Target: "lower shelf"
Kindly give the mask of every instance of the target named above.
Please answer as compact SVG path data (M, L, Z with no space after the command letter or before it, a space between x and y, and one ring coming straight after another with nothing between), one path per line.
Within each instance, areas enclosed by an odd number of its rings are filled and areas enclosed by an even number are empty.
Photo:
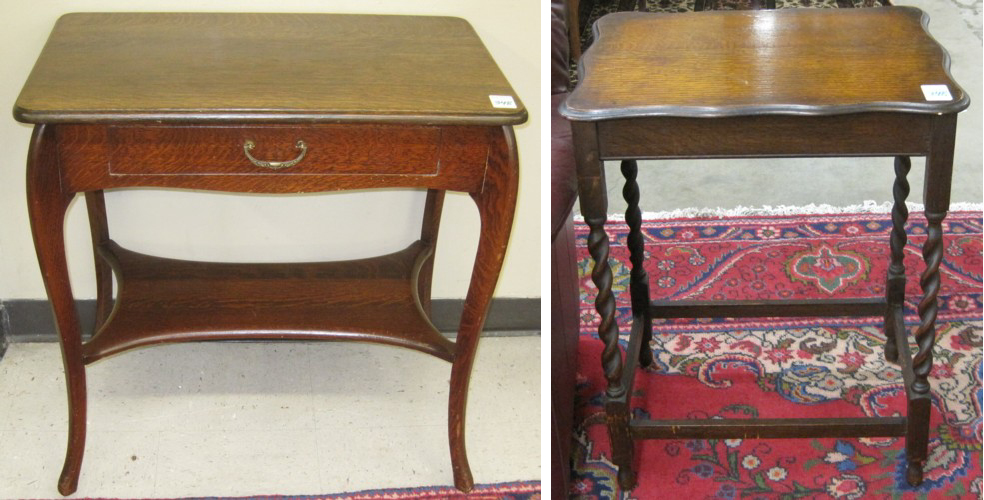
M420 306L416 279L421 267L432 255L432 248L419 241L396 253L365 259L320 263L242 264L195 262L155 257L127 250L111 241L99 248L99 253L113 268L119 284L118 298L109 319L82 348L86 364L129 349L163 343L218 340L348 340L381 343L414 349L451 361L455 345L435 329Z

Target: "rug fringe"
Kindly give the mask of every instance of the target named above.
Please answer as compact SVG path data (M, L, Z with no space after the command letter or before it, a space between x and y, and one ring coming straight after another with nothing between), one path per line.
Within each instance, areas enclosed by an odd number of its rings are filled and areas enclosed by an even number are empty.
M727 209L719 207L713 208L708 207L700 208L693 207L659 212L644 212L641 217L645 220L657 220L708 217L733 217L763 215L799 215L865 213L889 213L892 208L892 202L879 203L872 200L865 200L864 203L840 207L827 204L811 204L802 206L788 205L764 205L760 207L752 207L738 206L734 208ZM950 212L963 211L984 211L984 203L975 203L959 202L950 204ZM907 201L906 205L910 212L920 212L924 210L924 205ZM624 221L624 214L609 214L608 221ZM583 216L575 214L575 220L583 223Z

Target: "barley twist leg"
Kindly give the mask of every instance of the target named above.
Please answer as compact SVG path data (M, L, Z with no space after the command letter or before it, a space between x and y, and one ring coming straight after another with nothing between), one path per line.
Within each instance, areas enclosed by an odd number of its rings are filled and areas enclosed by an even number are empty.
M650 345L652 338L652 327L649 311L650 297L648 276L644 268L645 256L644 238L641 232L642 213L639 205L640 193L637 181L638 166L636 160L624 160L621 164L621 171L625 179L625 184L623 188L623 197L627 204L625 219L630 230L627 240L630 256L631 267L630 288L634 321L639 318L644 322L642 333L642 347L639 354L639 362L641 366L646 367L653 365L653 354Z

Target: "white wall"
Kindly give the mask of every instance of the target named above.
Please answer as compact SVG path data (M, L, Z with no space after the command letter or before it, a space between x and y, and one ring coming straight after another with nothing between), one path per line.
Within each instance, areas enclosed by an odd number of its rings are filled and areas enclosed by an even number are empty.
M345 12L458 16L470 21L529 111L530 120L517 128L521 175L516 221L496 297L540 297L540 77L539 64L540 2L525 0L465 1L461 0L385 0L363 1L287 0L149 0L138 2L117 0L35 1L0 0L0 57L5 66L0 76L0 103L7 114L0 121L0 251L0 299L45 298L31 238L25 202L25 163L31 127L14 121L9 112L56 19L65 12L132 11ZM138 251L177 258L238 261L287 261L340 259L369 256L399 249L417 238L424 197L422 192L377 191L297 196L242 195L141 189L106 192L111 236L122 245ZM478 237L478 214L467 195L449 194L446 200L438 248L433 290L434 298L464 298ZM92 257L84 203L80 195L69 210L66 236L72 280L76 298L93 298L95 293Z

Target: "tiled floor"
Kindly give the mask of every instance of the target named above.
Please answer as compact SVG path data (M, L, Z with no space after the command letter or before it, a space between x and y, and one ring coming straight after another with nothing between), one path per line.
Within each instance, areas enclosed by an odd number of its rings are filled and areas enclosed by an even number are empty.
M88 368L89 431L78 496L119 497L160 497L279 494L315 494L378 488L452 484L445 421L450 364L436 358L396 348L346 343L204 343L175 345L135 351L99 362ZM540 478L540 336L482 338L472 378L466 429L469 456L476 482L486 483ZM66 436L66 402L60 354L56 343L11 344L0 365L0 498L59 498L55 485L64 455Z

